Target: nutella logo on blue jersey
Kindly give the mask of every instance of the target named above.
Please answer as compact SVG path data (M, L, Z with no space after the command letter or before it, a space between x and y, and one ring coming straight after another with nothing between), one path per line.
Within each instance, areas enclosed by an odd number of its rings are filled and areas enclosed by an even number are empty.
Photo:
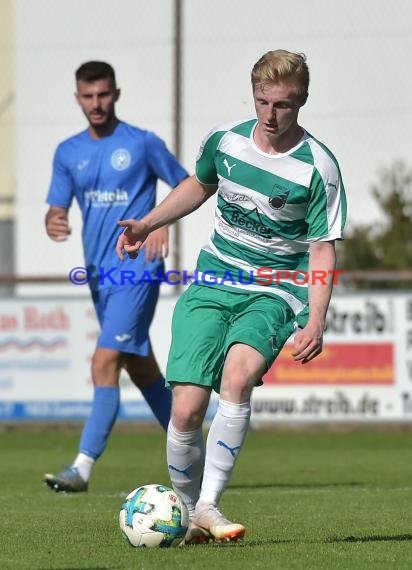
M127 149L116 149L112 154L110 159L111 165L114 169L119 171L127 169L131 163L131 155Z
M127 204L129 201L128 191L118 188L114 190L89 190L84 193L85 205L95 207L108 207Z

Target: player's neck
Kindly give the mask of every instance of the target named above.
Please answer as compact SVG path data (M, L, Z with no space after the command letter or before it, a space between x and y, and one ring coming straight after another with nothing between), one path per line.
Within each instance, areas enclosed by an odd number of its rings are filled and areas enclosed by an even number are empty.
M89 125L88 132L91 138L95 140L101 139L111 135L114 131L118 125L119 121L117 117L113 117L110 121L103 125Z
M304 131L297 123L294 127L279 135L271 135L262 131L258 126L255 131L254 141L259 149L268 154L284 154L296 146L302 138Z

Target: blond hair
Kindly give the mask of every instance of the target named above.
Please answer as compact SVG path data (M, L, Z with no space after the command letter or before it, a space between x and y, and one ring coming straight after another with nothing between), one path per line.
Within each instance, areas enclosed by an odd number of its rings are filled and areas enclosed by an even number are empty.
M302 53L295 53L279 49L278 50L270 51L266 53L257 61L252 70L251 74L251 78L253 89L259 85L263 87L269 85L285 82L292 82L297 86L297 95L306 97L308 92L309 82L309 70L306 61L306 56Z

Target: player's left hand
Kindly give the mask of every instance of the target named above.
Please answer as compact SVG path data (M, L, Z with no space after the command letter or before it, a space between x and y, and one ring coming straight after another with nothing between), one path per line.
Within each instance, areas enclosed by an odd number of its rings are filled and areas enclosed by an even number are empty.
M297 332L294 337L294 348L292 352L292 357L294 361L301 361L302 365L313 359L321 353L323 345L323 334L324 330L321 326L308 323L305 327Z
M157 258L161 260L167 257L169 253L169 233L168 226L164 226L150 233L144 244L146 251L146 260L151 261Z

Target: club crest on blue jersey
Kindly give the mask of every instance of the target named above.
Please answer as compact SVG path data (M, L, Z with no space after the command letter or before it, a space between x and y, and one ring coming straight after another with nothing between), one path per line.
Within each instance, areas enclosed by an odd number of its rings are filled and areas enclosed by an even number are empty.
M130 166L131 160L131 155L127 149L117 149L112 153L110 162L112 166L115 170L124 170Z

